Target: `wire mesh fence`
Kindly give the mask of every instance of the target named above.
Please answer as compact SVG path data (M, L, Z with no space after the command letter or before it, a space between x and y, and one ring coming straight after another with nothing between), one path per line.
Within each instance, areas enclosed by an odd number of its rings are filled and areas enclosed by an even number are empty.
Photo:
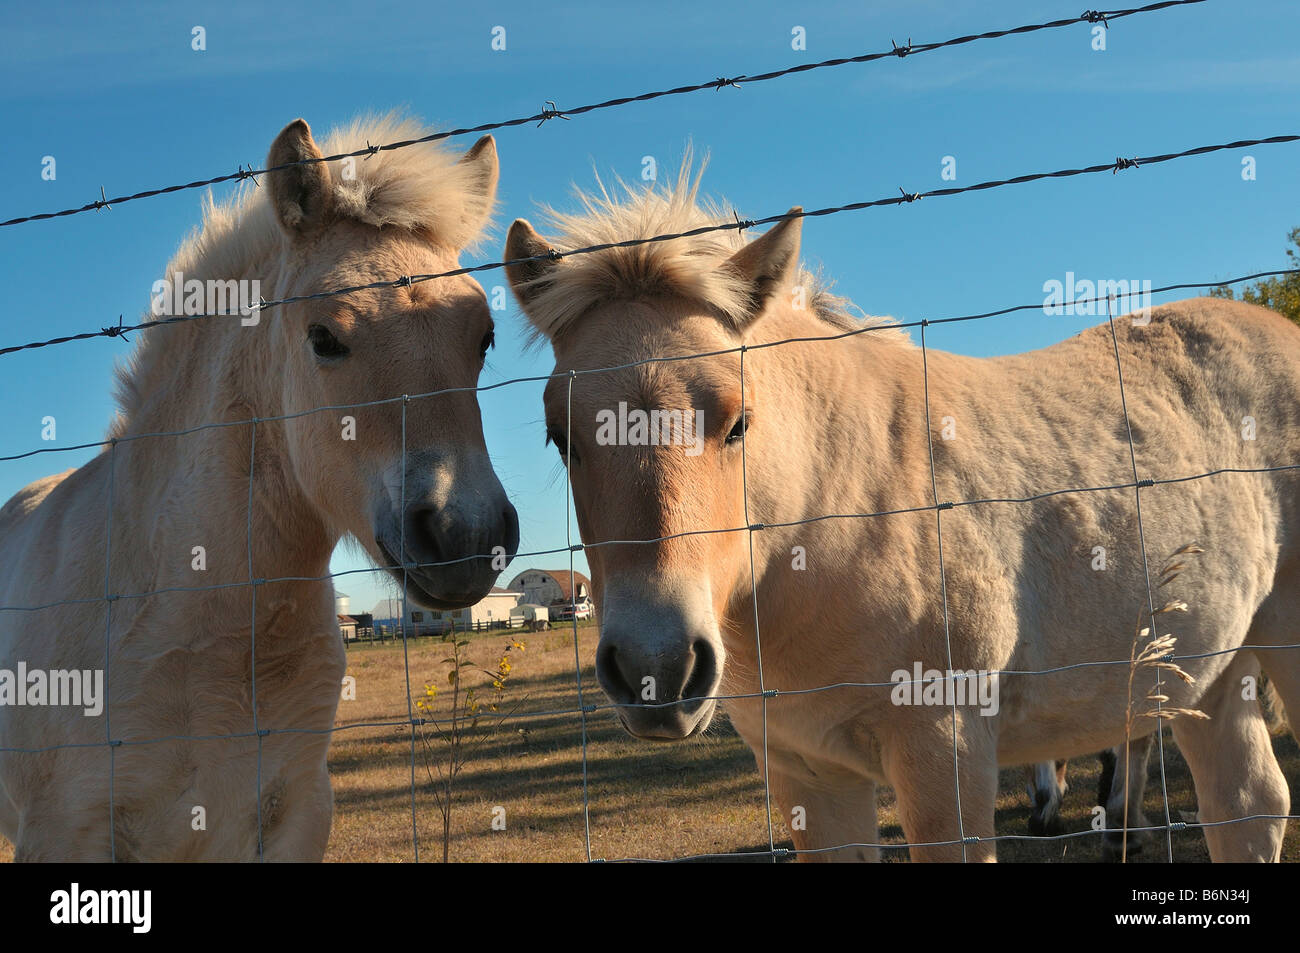
M964 860L970 847L1012 840L1068 840L1104 834L1104 828L1077 831L1045 837L1024 834L968 835L961 806L958 711L951 703L952 776L958 837L926 842L847 843L817 848L778 848L773 822L773 793L768 758L768 711L784 698L852 690L894 690L900 683L849 680L795 689L770 682L765 675L754 535L776 529L834 520L873 520L902 514L933 514L937 559L936 566L947 669L953 671L947 565L944 564L944 515L963 508L1024 505L1064 495L1132 491L1151 634L1159 629L1142 515L1142 490L1242 474L1288 473L1300 469L1300 463L1252 468L1225 465L1191 473L1146 474L1140 468L1125 391L1113 296L1079 297L1074 303L1105 303L1132 480L1091 486L1043 487L1030 494L969 499L942 499L935 464L931 415L928 328L1043 309L1042 301L972 314L869 325L847 331L746 344L563 373L523 376L475 387L454 387L357 403L321 405L278 415L211 422L171 431L120 434L99 442L40 448L0 456L0 462L98 448L107 455L107 519L103 596L53 600L31 605L0 605L0 612L33 613L54 607L104 603L104 675L108 685L114 645L114 607L124 601L245 588L249 594L251 724L247 730L219 734L124 735L114 729L110 704L105 707L105 738L100 743L52 740L47 745L0 748L1 753L35 755L67 749L105 748L109 756L108 807L110 859L118 860L115 800L118 748L185 742L256 741L257 857L264 858L264 746L269 736L330 735L377 727L410 730L411 856L420 861L416 771L418 729L442 721L412 707L411 662L405 629L402 631L406 718L337 725L326 730L267 724L258 714L258 590L274 582L324 582L370 570L259 578L254 563L259 428L321 413L389 406L400 410L403 459L399 511L405 514L409 501L406 485L407 413L411 403L527 383L567 380L566 423L573 430L573 388L579 378L647 365L739 355L742 418L745 410L745 355L774 347L831 342L893 329L918 328L922 371L930 500L899 500L899 505L870 512L816 512L783 522L756 520L750 509L749 460L743 430L740 441L744 524L705 527L650 538L574 540L572 532L572 442L567 443L565 545L515 555L515 559L568 554L571 593L576 553L613 546L653 546L684 536L745 533L757 664L757 692L702 696L714 702L756 701L759 704L767 849L761 852L774 861L793 855L831 854L852 849L959 847ZM116 591L111 573L118 446L141 440L181 438L216 429L245 429L248 434L248 492L245 512L246 578L201 586L159 586L142 591ZM1242 147L1300 142L1300 134L1242 140L549 252L548 254L477 264L433 274L403 275L387 280L257 303L255 310L264 312L313 299L384 290L529 263L1084 174L1114 173ZM811 70L904 56L1079 23L1099 23L1204 0L1176 0L1109 12L1088 11L1076 18L992 31L934 43L896 45L891 50L693 85L443 132L326 157L316 163L364 156L464 134L565 118L670 95L755 83ZM529 718L574 718L581 736L581 799L586 860L593 860L589 785L588 716L630 708L647 709L697 703L701 695L665 702L626 703L590 701L591 686L584 686L576 614L572 618L576 706L526 712ZM1296 819L1292 814L1254 814L1219 821L1173 820L1169 809L1163 730L1157 731L1164 823L1126 827L1129 832L1164 832L1167 857L1173 859L1172 834L1265 819ZM219 311L116 326L0 348L0 355L136 331L154 332L176 323L246 316ZM107 208L111 205L288 169L289 165L240 172L108 199L77 208L10 219L2 227ZM406 561L405 520L400 520L403 560L378 568L402 575L402 618L409 619L409 572L494 558L494 551L434 562ZM1133 658L1089 659L1044 669L993 670L997 678L1041 677L1075 670L1133 665ZM1254 273L1224 281L1179 282L1151 289L1148 295L1205 288L1297 273L1294 268ZM1165 662L1193 661L1242 651L1300 651L1300 643L1161 656ZM697 854L677 860L729 857L729 854ZM481 718L509 718L508 713L483 712Z
M256 594L259 587L278 582L321 582L372 570L347 570L319 576L255 577L252 565L252 542L255 532L252 501L256 482L256 438L257 426L302 416L393 403L405 409L411 401L427 400L464 390L456 388L365 403L323 406L272 417L216 422L176 431L127 435L96 443L41 448L5 456L1 460L17 460L38 453L55 453L106 447L111 462L120 443L163 437L183 437L214 428L243 427L249 431L249 506L247 511L248 579L196 586L164 587L137 592L114 592L107 570L102 598L64 599L38 604L0 606L4 612L35 612L59 606L103 601L105 608L105 673L107 679L111 657L113 603L125 600L141 600L181 592L189 593L244 588L250 591L251 652L256 653ZM1139 498L1141 489L1233 474L1260 474L1300 470L1300 464L1253 468L1216 468L1197 473L1142 478L1134 456L1129 461L1133 469L1132 481L1102 485L1046 489L1031 495L954 500L940 499L931 473L932 500L875 512L811 514L792 521L753 523L747 510L745 525L700 528L663 536L634 539L611 539L574 543L570 531L564 546L516 554L516 559L568 553L571 573L574 553L607 546L654 545L687 535L743 533L748 535L752 560L752 536L760 531L832 520L863 519L931 512L935 515L936 535L941 538L943 512L974 506L1027 504L1057 496L1130 490ZM93 745L82 742L56 742L38 747L4 748L0 750L28 754L89 747L106 747L111 755L121 746L142 746L180 741L212 741L241 738L257 739L259 749L268 735L320 733L309 729L265 726L255 718L250 731L222 735L164 734L148 737L115 737L110 716L105 718L105 740ZM577 618L572 620L579 705L575 707L525 712L530 719L572 717L579 719L582 742L584 848L590 860L590 810L587 792L586 722L589 715L630 707L664 708L699 700L692 699L632 706L613 702L595 703L585 702L577 653ZM768 686L761 676L759 693L707 695L707 699L720 702L755 699L765 708L782 697L855 689L893 690L901 683L896 681L876 682L848 680L810 688L792 690ZM928 348L925 328L949 322L992 318L1022 309L1042 309L1040 304L1012 306L981 313L903 323L867 326L858 330L797 340L801 343L828 341L900 327L919 327L922 355ZM419 714L411 708L406 719L341 725L323 732L329 734L381 727L408 728L412 731L412 772L415 766L414 732L421 725L439 725L439 719ZM1131 666L1130 657L1087 661L1037 670L1000 669L989 674L1002 678L1047 675L1100 666ZM638 363L557 374L515 378L474 389L480 390L557 378L567 379L570 397L568 409L570 426L572 422L572 386L576 377L624 369ZM897 848L901 846L964 846L978 841L1032 839L1030 835L1009 834L969 839L963 833L958 839L921 844L865 843L843 844L841 848ZM394 564L380 568L404 572L493 557L490 552L444 561ZM1201 822L1167 820L1166 825L1128 828L1131 833L1164 831L1169 838L1178 831L1204 826ZM764 778L769 821L768 852L775 860L800 851L777 847L770 823L770 783ZM1187 661L1240 651L1231 649L1218 652L1168 656L1169 661ZM1224 281L1165 285L1156 290L1219 287ZM735 349L743 362L746 351L779 346L793 341L772 341ZM1229 284L1258 277L1294 274L1295 270L1277 270L1229 280ZM404 636L403 643L408 709L410 704L410 663ZM115 469L110 465L106 501L112 511ZM415 782L412 774L413 851L418 855L418 837L415 833ZM1095 829L1053 836L1059 840L1104 833ZM757 605L758 588L755 581L752 587L756 633L761 631ZM696 359L707 355L693 354L650 359L667 362ZM1300 643L1268 647L1254 647L1252 651L1300 649ZM941 593L946 602L945 570L940 549ZM257 690L255 671L250 669L250 687L255 699ZM484 719L509 717L504 713L484 712ZM1266 818L1272 815L1251 815L1234 820L1242 821ZM959 769L954 750L954 784L958 783ZM814 848L809 853L828 853L836 848ZM706 859L714 855L705 854L681 859ZM1149 597L1148 612L1154 612L1154 599ZM761 635L755 646L761 659ZM748 486L741 491L748 505ZM1233 821L1208 822L1216 827ZM1113 341L1116 351L1118 365L1118 340ZM927 432L930 427L927 398ZM404 603L403 617L410 617ZM951 649L946 631L945 644ZM742 441L742 460L746 460ZM259 770L259 807L261 789ZM116 857L115 837L112 849Z

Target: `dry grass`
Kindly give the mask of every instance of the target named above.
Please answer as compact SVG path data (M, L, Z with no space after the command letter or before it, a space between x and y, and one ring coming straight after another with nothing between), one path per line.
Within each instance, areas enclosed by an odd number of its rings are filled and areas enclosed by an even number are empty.
M526 635L527 651L515 654L509 706L519 701L522 709L487 736L457 781L450 857L454 861L577 861L585 859L580 721L577 715L546 717L531 713L577 707L572 632L561 630ZM592 856L598 858L669 858L708 853L733 854L767 848L763 787L752 755L721 714L705 736L682 744L654 745L629 738L609 711L587 717L587 754ZM406 719L406 686L401 645L349 648L348 673L357 678L357 700L342 702L329 759L337 807L327 861L408 861L412 859L411 740L409 726L367 727L366 723ZM1099 861L1100 837L1091 835L1059 841L1019 840L999 844L1000 861ZM1062 815L1068 831L1088 828L1100 769L1096 758L1072 760ZM1001 834L1026 834L1029 811L1022 769L1003 770L995 828ZM441 855L441 821L417 750L415 814L422 861ZM1171 815L1196 809L1191 779L1174 743L1166 735L1165 756ZM422 691L424 682L445 681L444 644L422 639L409 648L413 690ZM587 703L605 703L594 679L595 626L579 628L583 686ZM1300 751L1290 734L1274 740L1295 804L1300 804ZM503 632L475 636L466 650L474 662L492 669L508 636ZM1208 861L1203 835L1194 830L1172 836L1176 861ZM881 794L881 835L883 842L903 842L891 790ZM1144 807L1153 824L1164 817L1155 754ZM1300 824L1289 826L1282 859L1300 861ZM1156 843L1130 862L1164 860L1164 836L1158 834ZM773 811L777 846L792 846L781 816ZM492 830L493 807L505 808L506 830ZM12 849L0 839L0 859L11 859ZM905 860L905 850L890 850L886 860Z
M512 653L515 670L505 708L520 704L520 710L493 729L457 779L450 858L460 861L573 861L586 859L582 796L581 719L574 714L542 718L528 713L578 708L571 628L524 636L528 649ZM747 747L729 730L712 730L700 741L682 745L648 745L625 734L611 711L587 716L587 756L593 857L660 857L766 847L762 787ZM337 812L327 860L409 860L413 857L411 811L411 741L408 727L346 729L336 733L330 756ZM340 725L405 718L405 680L400 646L351 648L348 671L357 677L358 699L341 705ZM415 807L422 860L441 855L441 824L418 747ZM425 681L445 684L445 646L433 639L410 647L413 690L421 691ZM585 703L604 703L594 678L595 626L579 628ZM476 663L491 669L508 637L504 632L475 636L466 651ZM492 831L493 807L505 808L506 830ZM440 716L450 714L445 691L438 699ZM478 730L485 731L491 719L481 719Z
M592 855L598 858L666 858L767 849L763 786L752 755L721 714L705 736L679 745L655 745L630 738L610 711L589 715L587 753ZM453 861L569 861L585 859L582 807L581 728L578 716L536 717L526 713L577 707L571 630L531 635L526 652L517 654L512 696L524 709L496 730L460 776L451 850ZM328 860L411 860L412 844L409 732L404 727L338 731L330 754L337 809ZM342 704L340 724L404 718L404 680L400 647L350 649L349 672L358 678L358 701ZM1001 861L1100 861L1100 838L1093 835L1053 842L1035 839L1000 843ZM1100 768L1095 758L1072 761L1062 815L1068 831L1088 829ZM1021 768L1002 771L996 828L1002 834L1027 834L1029 807ZM415 797L422 860L440 853L440 822L421 767ZM1171 814L1196 809L1190 774L1167 734L1165 754ZM445 647L432 642L411 648L411 670L417 689L446 669L438 664ZM585 701L605 703L594 680L595 626L579 629ZM1300 803L1300 752L1290 735L1276 739L1277 751L1296 803ZM1175 861L1209 861L1203 837L1198 830L1173 835ZM904 842L890 790L881 795L881 834L883 842ZM467 648L474 660L490 668L505 638L500 634L477 636ZM1144 807L1153 824L1164 816L1155 754ZM1300 861L1300 824L1289 825L1283 859ZM1162 834L1152 847L1132 858L1133 863L1165 859ZM780 813L773 809L777 846L792 846ZM506 831L491 830L492 807L506 808ZM905 860L905 850L886 852L888 860Z

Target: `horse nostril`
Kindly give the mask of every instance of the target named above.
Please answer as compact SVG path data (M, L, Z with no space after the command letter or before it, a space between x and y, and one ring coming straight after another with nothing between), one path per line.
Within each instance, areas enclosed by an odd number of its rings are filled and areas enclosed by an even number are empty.
M635 692L619 667L616 648L613 644L603 643L598 646L596 665L598 679L602 687L614 702L621 704L636 702Z
M707 695L712 689L717 679L717 657L711 644L705 639L699 638L692 643L692 652L694 663L682 692L682 698L692 698Z
M419 563L438 563L444 561L445 555L436 523L437 510L429 505L412 508L405 529L406 537L404 541L407 551L418 555Z
M512 557L517 553L520 540L520 531L518 515L515 507L507 502L503 512L504 524L504 537L503 544L507 553Z
M646 655L636 649L620 652L612 641L603 641L598 648L596 661L598 680L610 698L618 704L667 703L708 696L716 684L719 672L716 652L708 640L700 638L692 641L689 650L674 661L667 662L653 653Z

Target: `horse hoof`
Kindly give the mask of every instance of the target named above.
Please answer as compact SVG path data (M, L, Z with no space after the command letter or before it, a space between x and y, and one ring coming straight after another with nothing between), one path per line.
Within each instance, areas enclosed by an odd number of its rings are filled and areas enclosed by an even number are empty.
M1058 814L1045 823L1042 817L1036 814L1031 814L1028 821L1028 828L1030 835L1038 837L1055 836L1065 833L1064 825Z

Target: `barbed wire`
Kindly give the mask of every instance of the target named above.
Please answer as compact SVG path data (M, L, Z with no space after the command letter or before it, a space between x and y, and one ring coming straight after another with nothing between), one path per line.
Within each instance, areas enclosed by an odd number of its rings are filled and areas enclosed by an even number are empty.
M172 316L130 325L117 324L90 331L0 348L0 356L13 353L102 337L120 337L127 333L222 317L247 317L291 304L375 290L388 290L424 282L528 264L682 239L722 231L742 231L752 227L795 219L820 217L879 207L909 204L927 197L945 197L1023 184L1050 179L1117 171L1229 150L1300 141L1300 134L1285 134L1270 137L1199 146L1180 151L1045 172L1025 174L958 187L950 187L808 210L792 211L756 219L724 222L672 233L583 246L561 251L552 249L543 254L466 266L436 273L408 275L330 290L257 302L244 312L206 312L201 314Z
M1087 10L1079 16L966 35L942 41L914 44L910 40L901 48L891 40L891 49L849 57L838 58L750 75L716 78L709 81L607 100L559 110L549 101L548 108L531 115L433 133L426 136L366 147L327 156L307 158L259 169L241 167L235 172L110 198L106 197L102 186L100 198L82 206L59 211L27 215L0 222L0 227L61 218L181 191L248 179L298 166L339 161L348 158L358 158L460 136L536 123L538 128L550 119L565 119L602 110L710 89L739 88L741 83L754 84L810 71L908 56L968 44L974 42L1067 27L1081 23L1104 24L1126 17L1205 2L1201 0L1164 0L1144 6L1108 11Z
M323 412L362 409L461 393L482 393L521 383L543 383L559 378L604 374L659 363L672 363L740 353L742 345L681 355L657 356L619 364L538 375L525 375L481 385L461 386L358 402L320 405L297 411L225 421L208 422L181 429L115 435L102 440L52 447L41 447L13 454L0 455L0 463L21 460L41 454L71 452L145 439L186 436L212 429L242 427L263 423L281 422ZM829 342L871 333L981 320L1029 311L1043 311L1047 306L1041 301L962 315L899 322L864 323L860 327L825 335L808 335L743 345L745 351L755 351L797 343ZM1148 296L1178 291L1219 288L1251 281L1300 274L1300 268L1258 271L1230 278L1193 282L1176 282L1142 290L1139 295ZM1108 303L1110 295L1091 295L1060 302L1062 307ZM1032 498L1007 498L1002 502L1025 502ZM214 314L209 317L233 317L237 314ZM1107 488L1119 488L1129 484L1118 484ZM1214 472L1227 472L1231 467Z
M931 503L868 513L828 513L782 522L752 522L749 509L747 468L743 468L744 526L695 529L648 539L624 540L611 539L572 544L566 507L566 547L520 554L514 558L569 553L571 592L575 593L573 559L575 553L603 546L659 543L680 537L720 533L746 532L749 543L750 582L753 600L755 645L757 654L759 691L755 692L683 698L661 703L629 703L585 704L583 697L582 670L576 613L572 621L578 707L538 711L482 712L480 718L524 717L529 718L578 716L580 720L584 831L587 859L592 861L590 811L587 788L588 752L587 715L629 709L658 709L709 701L757 700L762 706L763 780L769 848L744 854L769 858L774 861L798 855L815 855L850 849L882 849L960 847L964 860L969 846L1017 840L1062 840L1116 832L1117 828L1096 828L1045 837L1014 834L979 836L966 834L962 808L962 786L958 755L957 710L955 699L952 705L952 733L957 839L892 843L845 843L826 847L789 849L776 847L772 816L772 794L767 751L768 705L780 699L848 689L894 689L903 684L925 684L927 679L892 679L887 682L838 682L806 688L786 690L768 686L763 677L763 656L759 622L759 593L753 550L754 533L837 519L863 519L904 514L934 513L939 550L937 563L943 607L942 617L947 655L947 678L966 677L966 672L954 672L948 615L949 611L942 544L942 512L960 507L991 504L1026 504L1064 494L1133 490L1139 510L1137 528L1143 560L1148 605L1152 621L1151 634L1156 633L1154 604L1140 509L1142 489L1233 474L1285 473L1300 470L1300 463L1253 468L1222 467L1188 475L1160 479L1140 477L1123 384L1122 365L1110 307L1115 295L1097 296L1060 303L1069 306L1106 300L1120 387L1120 404L1127 429L1133 481L1098 486L1059 488L1017 497L989 497L956 501L940 499L935 473L931 428L926 329L936 324L984 319L1020 311L1044 309L1045 304L1020 305L982 313L891 324L868 325L835 334L799 337L693 354L655 357L613 366L556 374L515 378L483 386L451 388L360 403L322 406L280 415L203 424L180 431L116 435L100 442L39 449L0 457L0 461L23 459L41 453L108 447L110 459L107 494L108 520L103 597L79 599L65 599L39 606L0 606L0 610L29 612L69 605L105 602L105 684L111 658L112 607L116 601L177 592L198 592L248 587L251 591L250 660L252 730L214 735L166 735L149 738L114 738L111 722L106 718L103 742L69 742L37 747L0 747L2 753L41 753L67 748L109 748L109 850L111 859L117 859L114 795L117 748L174 742L257 739L256 793L257 797L258 859L265 859L263 828L263 748L267 736L296 734L334 737L336 732L387 727L411 733L410 798L412 845L418 863L420 854L416 781L416 731L421 726L454 723L450 720L416 715L412 707L410 659L407 628L407 576L412 569L446 566L471 560L495 558L497 553L481 554L425 563L409 562L375 568L334 572L319 576L258 577L253 570L253 510L258 426L324 411L378 406L402 401L402 460L406 459L406 406L411 400L432 398L443 394L485 391L518 383L544 381L566 375L569 380L569 413L571 417L573 381L580 375L603 373L652 363L695 359L739 352L741 363L741 393L743 410L745 352L803 342L836 340L864 333L892 328L920 327L920 353L925 373L925 415L930 452ZM323 581L354 573L382 571L401 573L403 625L401 629L406 687L406 720L371 720L319 728L264 727L259 719L257 680L257 587L280 582ZM130 594L114 593L111 584L114 467L119 444L152 437L181 436L217 427L250 426L248 509L246 517L247 580L209 585L168 587ZM819 216L886 205L910 204L926 197L953 195L1053 178L1109 171L1113 173L1156 163L1235 148L1300 140L1300 136L1288 135L1198 147L1180 152L1133 158L1117 157L1113 163L1018 176L965 186L910 193L900 189L900 196L794 213L697 228L682 232L591 246L508 261L481 264L432 275L402 276L398 279L292 297L273 302L259 301L256 312L296 302L370 290L406 286L416 282L471 273L517 264L683 238L715 231L741 229L798 218ZM109 200L101 194L101 201L82 208L12 220L1 225L58 217L107 206L112 202L127 201L237 178L241 179L295 165L369 154L469 132L520 124L534 119L547 120L683 92L737 85L741 79L752 82L850 62L865 62L890 56L899 57L983 39L1063 26L1082 21L1107 25L1107 20L1204 0L1169 0L1144 7L1112 12L1087 11L1077 18L958 38L940 43L898 46L886 52L795 67L753 77L720 78L714 82L600 103L567 111L556 109L553 103L538 116L463 130L456 130L383 146L368 146L366 150L292 163L266 170L242 170L238 174ZM1172 820L1164 763L1163 722L1157 715L1155 732L1160 739L1161 784L1165 808L1165 824L1137 827L1124 824L1124 834L1165 830L1168 844L1168 859L1172 860L1172 834L1196 828L1204 829L1256 820L1297 820L1298 815L1258 813L1210 822ZM241 315L204 314L171 317L130 327L121 324L91 332L1 349L0 355L94 337L118 337L130 332L212 317ZM981 673L987 677L1026 675L1042 677L1087 668L1134 664L1132 658L1087 660L1039 670L1001 670ZM1300 649L1300 644L1247 645L1180 656L1172 650L1158 658L1162 662L1208 659L1236 653ZM1211 288L1260 278L1296 274L1300 269L1285 269L1215 282L1180 283L1142 291L1143 295L1195 288ZM716 858L736 859L737 854L702 854L673 860ZM405 467L403 466L400 511L406 511ZM402 520L403 543L398 549L405 555L405 526ZM742 433L742 463L746 460ZM572 494L571 482L565 488Z

